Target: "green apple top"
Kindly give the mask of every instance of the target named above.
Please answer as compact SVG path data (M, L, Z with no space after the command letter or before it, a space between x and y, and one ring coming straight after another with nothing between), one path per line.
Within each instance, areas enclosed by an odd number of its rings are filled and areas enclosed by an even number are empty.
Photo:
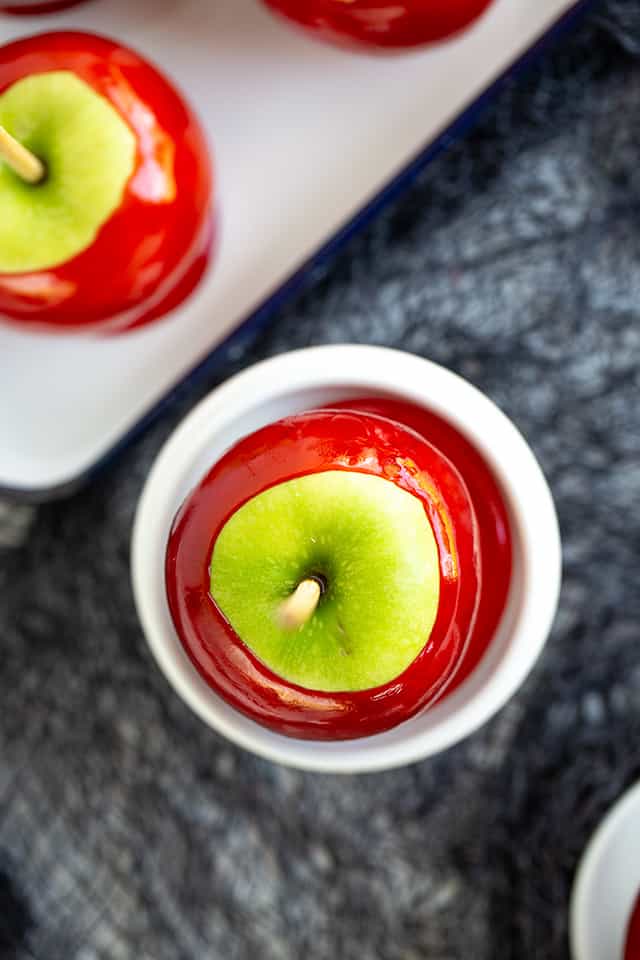
M136 141L134 134L113 106L73 72L61 70L30 75L16 82L0 94L0 125L44 165L44 177L37 183L27 183L0 156L0 273L23 273L51 269L73 258L91 245L100 229L118 207L135 165Z
M330 470L282 482L251 498L229 518L216 539L210 564L210 586L213 599L238 636L274 673L305 688L326 691L358 691L380 686L396 678L411 664L426 643L437 616L440 586L438 550L433 531L420 499L385 478L357 472ZM322 585L297 623L281 616L283 602L309 580Z

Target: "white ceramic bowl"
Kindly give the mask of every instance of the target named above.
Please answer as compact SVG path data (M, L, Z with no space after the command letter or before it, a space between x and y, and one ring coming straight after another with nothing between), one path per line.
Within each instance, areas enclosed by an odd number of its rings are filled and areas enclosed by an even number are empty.
M561 550L556 516L550 492L534 456L517 429L488 398L454 373L423 359L397 351L371 346L344 345L317 347L285 354L251 367L214 390L182 422L160 452L143 491L136 516L132 547L132 573L135 598L143 629L158 664L181 697L210 726L240 746L271 760L303 769L336 773L375 771L411 763L443 750L473 732L503 706L520 686L543 648L556 610L561 574ZM505 613L488 651L470 678L440 703L385 733L350 741L319 742L288 738L264 728L233 709L208 687L187 658L174 629L165 594L164 561L170 525L181 502L222 454L240 438L284 416L340 400L371 395L399 397L438 413L469 438L492 468L500 484L510 516L513 542L513 574Z
M571 903L570 920L571 949L574 960L622 960L628 923L637 897L640 891L640 782L624 794L598 827L583 856L575 880Z

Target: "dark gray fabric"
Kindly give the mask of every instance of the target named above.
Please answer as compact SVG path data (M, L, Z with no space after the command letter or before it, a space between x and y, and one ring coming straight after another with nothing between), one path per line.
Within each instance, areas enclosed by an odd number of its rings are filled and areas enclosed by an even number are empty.
M135 617L128 577L128 549L135 503L152 459L172 427L215 378L188 394L89 489L61 503L35 509L0 507L0 957L39 960L218 960L457 960L553 960L567 956L567 899L577 859L594 825L625 786L640 776L640 388L640 4L609 1L497 100L468 139L439 160L405 196L342 254L321 284L286 309L256 342L234 347L223 374L293 346L350 340L399 346L453 367L490 394L521 428L542 461L558 503L565 548L565 578L558 621L542 661L518 697L476 736L434 760L392 773L356 778L306 776L253 759L209 732L173 694L151 661Z

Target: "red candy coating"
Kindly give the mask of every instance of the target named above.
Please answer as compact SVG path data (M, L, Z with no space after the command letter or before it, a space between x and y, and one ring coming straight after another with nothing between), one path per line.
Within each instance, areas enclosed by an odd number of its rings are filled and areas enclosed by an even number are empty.
M625 949L624 960L640 960L640 895L636 902L630 921L627 933L626 945Z
M482 580L478 611L464 658L445 695L450 693L469 677L479 663L490 644L505 608L510 584L512 564L512 550L509 518L500 488L492 472L476 448L449 423L437 415L406 402L387 399L357 401L357 409L387 416L410 427L426 439L453 463L463 478L472 500L478 524L478 542Z
M388 0L352 0L346 3L342 0L263 0L268 6L321 37L342 44L355 44L381 48L405 48L438 42L453 36L471 25L490 5L493 0L399 0L395 3Z
M166 557L167 594L177 633L194 664L210 686L241 712L280 733L311 739L348 739L388 730L430 704L454 683L462 670L469 674L489 643L504 605L510 573L510 548L505 510L494 481L479 455L449 425L410 406L392 401L351 401L339 410L309 412L269 426L238 443L212 469L184 503L173 524ZM209 563L216 537L229 517L247 500L271 486L302 475L332 469L354 470L386 477L421 498L435 534L440 558L441 587L438 617L422 651L402 675L386 685L370 690L330 694L304 689L275 676L239 639L209 596ZM460 453L463 466L469 469L471 483L468 487L448 458ZM482 583L481 567L484 559L492 561L492 580ZM431 440L434 432L439 440L433 446L419 435L420 429ZM474 492L482 501L479 515L474 506Z
M85 0L42 0L42 2L26 2L22 4L14 4L6 6L0 6L0 12L3 13L19 15L34 15L58 12L85 2Z

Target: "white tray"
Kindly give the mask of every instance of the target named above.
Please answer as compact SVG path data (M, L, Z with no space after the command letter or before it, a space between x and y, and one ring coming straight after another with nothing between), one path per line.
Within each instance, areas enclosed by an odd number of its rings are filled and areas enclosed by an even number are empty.
M208 128L216 160L221 237L217 260L197 294L169 318L132 333L110 338L22 333L0 324L0 487L42 498L62 492L83 478L135 429L163 398L236 329L278 294L289 277L307 275L312 257L322 256L362 220L368 204L377 205L385 188L397 186L442 144L442 135L501 76L563 18L583 6L583 0L497 0L487 15L459 38L437 47L388 58L339 50L314 41L275 18L255 0L96 0L66 13L43 17L0 17L0 42L48 29L79 28L118 37L159 63L191 98Z

